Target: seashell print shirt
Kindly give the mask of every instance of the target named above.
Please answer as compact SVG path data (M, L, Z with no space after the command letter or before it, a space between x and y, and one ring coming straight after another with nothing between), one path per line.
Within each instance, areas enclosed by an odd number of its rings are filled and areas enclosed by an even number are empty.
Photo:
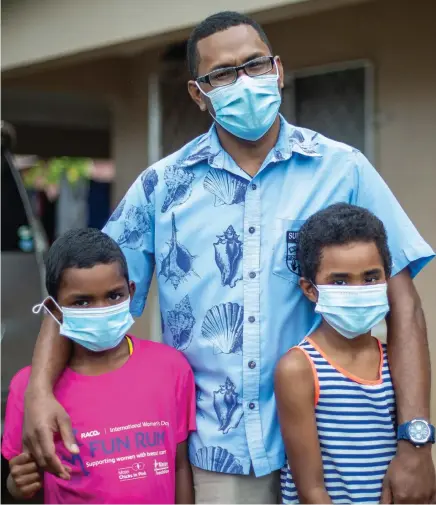
M214 127L179 150L146 169L132 185L103 230L120 244L127 258L130 275L138 287L131 306L133 315L141 316L154 270L157 276L164 342L183 352L194 370L197 389L197 432L190 437L190 457L193 464L203 469L236 474L248 474L252 468L258 477L283 467L285 455L277 419L273 389L273 373L277 361L291 347L299 344L319 321L311 305L298 288L299 268L296 252L300 227L311 214L334 203L346 202L366 207L382 219L387 229L393 261L393 274L407 267L415 276L434 255L432 249L422 238L376 170L359 151L309 130L292 126L282 118L278 141L253 179L242 171L221 147Z

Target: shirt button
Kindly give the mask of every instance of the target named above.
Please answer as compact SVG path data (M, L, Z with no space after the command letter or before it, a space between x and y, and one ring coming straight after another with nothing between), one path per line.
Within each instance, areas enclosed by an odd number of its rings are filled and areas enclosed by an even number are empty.
M255 318L254 316L250 316L249 315L248 320L250 323L254 323L255 322Z
M255 404L252 402L249 403L249 407L252 411L255 407Z
M250 278L253 279L256 277L256 273L254 272L250 272L249 275Z
M257 185L256 184L252 184L251 187L253 191L257 189Z
M256 366L256 362L254 361L249 361L248 365L250 369L254 369Z
M256 233L255 232L255 227L251 226L249 229L249 233L252 234Z

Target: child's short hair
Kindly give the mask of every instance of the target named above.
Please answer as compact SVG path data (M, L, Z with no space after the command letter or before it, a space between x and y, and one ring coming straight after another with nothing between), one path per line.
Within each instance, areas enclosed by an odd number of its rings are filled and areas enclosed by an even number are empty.
M304 224L301 228L299 236L298 255L302 276L313 283L319 269L323 248L332 245L343 245L354 242L374 242L380 254L384 267L386 278L390 277L392 260L388 245L386 230L381 220L365 208L345 203L337 203L313 214Z
M74 229L67 232L60 237L54 242L49 251L46 262L46 288L50 296L57 300L58 291L64 271L69 268L91 268L96 265L101 264L105 264L118 263L122 274L129 283L128 269L126 259L118 244L106 234L99 230L94 228L85 228L83 229Z

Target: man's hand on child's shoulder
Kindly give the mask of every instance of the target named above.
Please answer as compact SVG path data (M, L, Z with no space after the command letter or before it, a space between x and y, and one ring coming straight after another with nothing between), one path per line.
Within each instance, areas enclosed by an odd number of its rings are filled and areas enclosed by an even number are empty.
M42 477L36 463L30 454L26 453L22 453L9 461L10 471L7 483L8 489L11 495L15 498L21 498L30 499L41 489L42 483Z

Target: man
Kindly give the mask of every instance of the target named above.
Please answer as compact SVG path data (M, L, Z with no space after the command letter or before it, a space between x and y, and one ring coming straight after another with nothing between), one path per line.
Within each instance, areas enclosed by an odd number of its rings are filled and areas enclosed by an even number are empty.
M165 342L184 352L195 372L197 386L198 430L190 440L190 457L193 467L197 503L277 503L278 471L284 462L284 450L277 421L273 387L273 372L278 359L292 346L297 344L319 321L310 303L300 294L296 247L300 226L314 212L336 202L348 202L368 208L382 219L388 232L393 259L393 277L390 284L389 350L400 424L418 418L429 419L430 368L424 317L412 279L435 254L420 236L380 176L360 152L305 129L290 126L278 113L283 85L283 69L279 56L274 56L265 33L256 22L238 13L225 12L209 17L193 30L188 43L188 61L192 79L188 84L189 93L201 111L208 111L216 121L210 131L145 171L130 188L104 230L123 247L137 291L130 308L136 317L142 313L153 272L156 265ZM75 449L68 417L52 396L52 385L67 361L68 344L58 336L57 328L46 317L36 346L31 383L27 392L25 442L41 465L61 472L61 466L53 450L53 431L60 431L68 448ZM408 441L401 441L385 480L385 500L414 503L430 500L436 488L430 445L418 449Z

